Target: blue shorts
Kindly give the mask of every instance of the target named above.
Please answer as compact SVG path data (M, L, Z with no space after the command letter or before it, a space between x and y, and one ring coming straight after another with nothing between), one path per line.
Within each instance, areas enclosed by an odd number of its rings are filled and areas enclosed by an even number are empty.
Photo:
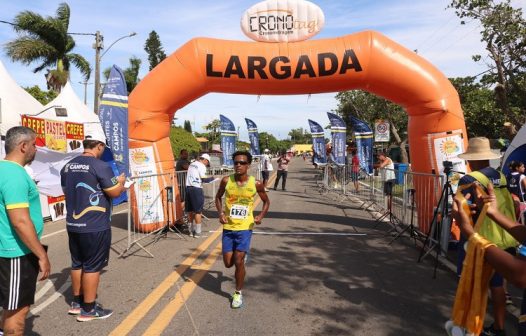
M252 235L252 230L243 230L237 231L227 230L223 230L222 241L222 250L223 254L226 253L235 251L248 252L250 248L250 244Z
M204 195L203 190L204 189L190 186L187 186L186 189L185 211L199 214L202 213L204 205Z
M72 268L74 270L82 269L85 273L95 273L100 271L108 264L110 247L111 247L111 229L102 231L85 233L68 232L70 254L71 252Z

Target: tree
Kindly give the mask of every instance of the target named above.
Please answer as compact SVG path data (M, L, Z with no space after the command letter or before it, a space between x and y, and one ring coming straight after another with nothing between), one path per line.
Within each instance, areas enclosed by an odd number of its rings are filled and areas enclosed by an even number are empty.
M526 21L522 14L522 9L515 9L510 4L510 0L505 0L497 2L493 0L452 0L448 7L455 9L455 13L461 20L461 24L465 24L467 19L478 21L481 27L481 41L486 45L487 57L480 55L474 55L473 59L478 62L488 59L492 62L486 63L489 69L482 77L480 82L495 89L495 105L501 112L501 119L518 128L524 123L524 116L526 112L526 78L525 74L526 62Z
M221 123L219 119L214 119L208 124L202 127L206 130L209 131L209 132L206 137L210 142L212 144L217 143L215 142L219 140L220 133L220 129Z
M310 143L312 140L312 135L302 128L301 127L296 129L292 129L288 134L291 138L291 143L294 144L303 144Z
M185 120L184 123L184 128L187 132L192 133L192 128L191 124L189 120Z
M84 77L85 82L89 79L91 71L89 63L82 55L70 52L75 48L75 41L68 33L70 14L70 7L65 3L61 3L57 9L55 17L43 17L36 13L29 11L20 12L15 18L13 28L20 36L14 40L9 42L5 45L5 51L12 61L18 61L24 64L28 65L34 62L39 62L39 64L33 71L36 73L41 71L47 69L46 77L48 88L59 92L66 83L69 78L69 73L71 64L77 67ZM53 66L56 66L52 71L48 68Z
M41 90L39 86L36 85L32 87L24 87L24 89L43 105L47 104L58 96L57 92L52 90L46 91Z
M163 49L158 35L154 29L150 33L148 38L145 43L144 50L148 53L149 69L150 71L166 58L166 55Z
M349 121L349 115L352 115L370 125L374 125L375 120L380 119L384 119L389 121L391 133L395 144L400 147L401 163L408 163L408 157L405 145L407 141L407 136L401 137L400 134L406 134L408 118L406 113L402 107L387 100L365 91L357 90L351 91L339 92L336 96L338 103L336 111L346 121L348 130L352 130L352 126Z
M496 108L494 96L494 92L481 83L475 81L475 77L465 77L461 78L450 78L450 80L458 92L465 119L467 129L469 137L482 136L490 138L499 138L506 135L502 126L502 115L495 112Z
M192 134L186 131L180 127L172 127L170 130L170 140L173 154L176 159L182 149L186 149L190 154L195 154L199 153L201 148L199 143Z
M125 79L127 87L128 95L133 90L140 80L138 77L139 72L142 61L138 58L134 56L133 56L129 59L130 65L128 68L124 69L123 72Z

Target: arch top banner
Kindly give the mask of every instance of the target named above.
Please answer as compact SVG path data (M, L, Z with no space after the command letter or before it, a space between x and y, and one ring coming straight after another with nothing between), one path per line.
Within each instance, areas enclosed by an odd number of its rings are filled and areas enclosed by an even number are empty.
M286 1L270 0L265 0L254 5L247 10L242 17L241 22L241 28L247 37L260 42L293 42L306 40L318 34L324 26L325 20L324 14L320 7L311 2L303 0L290 0Z

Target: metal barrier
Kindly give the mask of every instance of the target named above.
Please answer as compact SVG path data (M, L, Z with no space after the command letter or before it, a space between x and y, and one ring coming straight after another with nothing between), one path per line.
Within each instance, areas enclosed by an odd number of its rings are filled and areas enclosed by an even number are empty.
M331 197L336 196L335 200L342 202L349 201L354 203L361 202L361 208L368 210L373 209L379 213L377 222L385 221L391 224L393 230L398 232L395 239L408 230L412 236L414 232L424 236L428 234L433 216L433 210L438 201L443 183L443 176L439 175L401 171L385 168L380 170L378 176L365 174L362 170L353 173L353 166L339 166L327 163L315 177L318 191ZM418 198L414 196L424 193L425 198ZM417 204L418 199L424 200L422 204ZM386 176L392 176L396 178L387 180Z

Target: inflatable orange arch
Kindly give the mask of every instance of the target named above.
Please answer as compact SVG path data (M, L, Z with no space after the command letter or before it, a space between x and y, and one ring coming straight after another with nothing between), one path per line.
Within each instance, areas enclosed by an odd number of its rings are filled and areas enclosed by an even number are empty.
M404 107L409 117L408 132L413 171L431 173L432 167L430 150L427 139L428 134L461 130L466 148L467 140L464 119L457 92L447 78L436 68L420 56L375 31L366 31L337 38L286 43L243 42L204 38L192 39L157 66L138 85L129 96L129 124L130 148L153 145L159 172L173 170L174 160L168 136L171 122L176 111L208 92L268 95L309 94L361 89L383 97ZM426 232L430 217L425 214L432 211L420 208L419 219L420 229ZM417 202L424 205L423 199L434 195L418 195L419 187L416 180Z

